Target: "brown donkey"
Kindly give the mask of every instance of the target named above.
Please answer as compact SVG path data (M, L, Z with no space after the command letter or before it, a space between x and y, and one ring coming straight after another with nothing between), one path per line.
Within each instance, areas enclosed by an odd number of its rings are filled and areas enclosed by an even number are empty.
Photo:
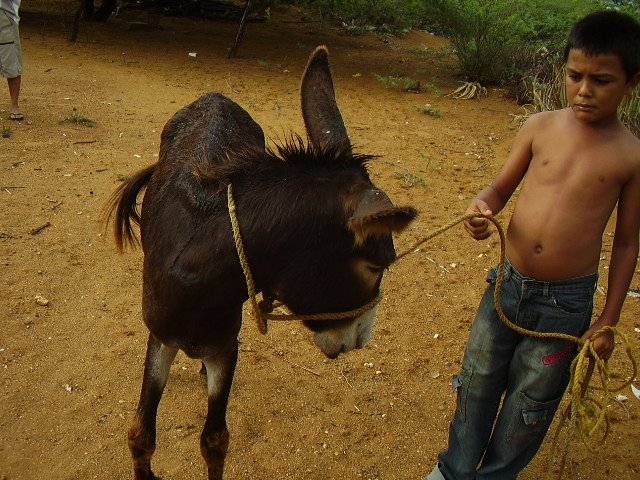
M143 280L143 317L149 333L140 401L128 436L136 480L155 480L150 463L155 447L157 409L177 350L202 361L206 369L208 388L208 411L200 442L210 480L221 479L229 440L226 422L226 409L238 354L238 333L241 325L242 307L249 294L232 231L228 203L233 202L247 260L255 283L255 290L286 305L296 315L336 312L337 319L308 320L304 322L314 333L314 342L329 357L363 346L370 337L376 309L344 319L337 314L364 306L377 297L383 272L396 259L391 233L401 231L417 216L412 207L395 208L387 196L370 182L365 165L370 156L354 154L336 102L326 48L319 46L311 56L302 79L302 110L309 140L308 145L296 136L275 150L265 148L264 131L239 105L219 94L207 94L177 112L162 131L159 162L137 173L115 192L108 207L109 216L115 213L115 235L119 249L136 242L132 222L139 224L144 255ZM146 187L140 215L136 209L137 196ZM233 186L233 197L227 197L228 184Z

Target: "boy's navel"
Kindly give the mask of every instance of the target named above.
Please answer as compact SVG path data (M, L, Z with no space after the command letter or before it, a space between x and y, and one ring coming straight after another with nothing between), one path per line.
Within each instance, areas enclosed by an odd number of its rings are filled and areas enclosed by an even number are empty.
M534 247L534 252L537 254L541 254L543 250L543 249L542 245L539 244Z

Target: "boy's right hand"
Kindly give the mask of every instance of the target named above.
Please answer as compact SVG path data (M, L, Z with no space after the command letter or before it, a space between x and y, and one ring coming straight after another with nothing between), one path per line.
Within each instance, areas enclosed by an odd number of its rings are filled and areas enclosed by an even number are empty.
M473 213L481 215L485 218L477 217L468 219L463 222L464 227L471 237L477 240L483 240L489 237L494 232L490 227L490 222L486 219L492 217L492 212L486 202L475 198L470 205L466 212L468 214Z

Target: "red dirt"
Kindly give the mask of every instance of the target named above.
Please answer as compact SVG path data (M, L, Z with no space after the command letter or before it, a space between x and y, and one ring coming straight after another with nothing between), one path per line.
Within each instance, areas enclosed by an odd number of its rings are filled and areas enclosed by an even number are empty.
M78 43L68 44L57 6L44 16L40 5L24 0L21 30L26 65L21 102L28 122L9 122L7 95L0 114L13 137L0 139L0 257L2 333L0 339L0 480L132 478L126 432L137 402L147 333L140 318L141 251L117 256L110 234L97 224L102 206L123 177L157 160L161 127L176 110L208 91L220 91L247 109L272 139L303 131L299 103L299 79L309 53L321 43L330 49L338 100L349 132L359 151L382 156L371 163L371 178L398 204L412 204L420 210L420 218L396 242L399 253L432 230L462 214L471 197L491 180L504 160L516 131L512 116L523 111L496 88L480 101L457 101L427 87L419 95L384 85L373 76L407 75L437 85L438 92L449 93L458 83L433 52L445 41L421 32L385 40L373 35L352 38L325 24L299 22L301 14L294 10L274 13L268 22L249 24L237 59L225 58L235 34L236 24L181 18L125 17L152 25L148 30L132 29L122 17L103 24L82 23ZM485 284L484 273L498 258L497 238L478 244L457 227L427 243L392 267L382 284L385 291L372 341L363 349L329 362L313 345L310 334L298 323L273 323L267 336L261 336L248 316L241 332L241 352L228 413L231 443L226 470L227 479L419 479L432 468L437 452L444 446L455 399L449 380L457 371L474 312ZM160 407L155 469L165 480L206 478L197 443L205 415L206 391L196 362L179 353ZM627 388L624 407L612 408L612 433L596 455L574 442L565 478L639 479L640 463L639 403ZM640 307L638 298L628 298L620 325L637 349ZM553 448L549 439L520 479L542 479ZM630 372L620 347L611 366L616 381ZM601 287L606 290L606 273L612 238L609 227L603 252ZM96 121L94 128L60 122L74 112ZM429 103L441 112L441 119L426 115L415 107ZM49 300L46 307L35 302L38 294ZM36 235L30 231L49 223ZM597 309L605 298L598 293Z

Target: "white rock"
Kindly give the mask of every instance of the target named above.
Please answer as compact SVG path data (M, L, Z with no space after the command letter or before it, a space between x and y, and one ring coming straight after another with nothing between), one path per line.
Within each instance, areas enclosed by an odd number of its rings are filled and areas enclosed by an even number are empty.
M49 304L49 300L45 297L41 295L36 295L35 297L36 303L42 306L46 306Z

